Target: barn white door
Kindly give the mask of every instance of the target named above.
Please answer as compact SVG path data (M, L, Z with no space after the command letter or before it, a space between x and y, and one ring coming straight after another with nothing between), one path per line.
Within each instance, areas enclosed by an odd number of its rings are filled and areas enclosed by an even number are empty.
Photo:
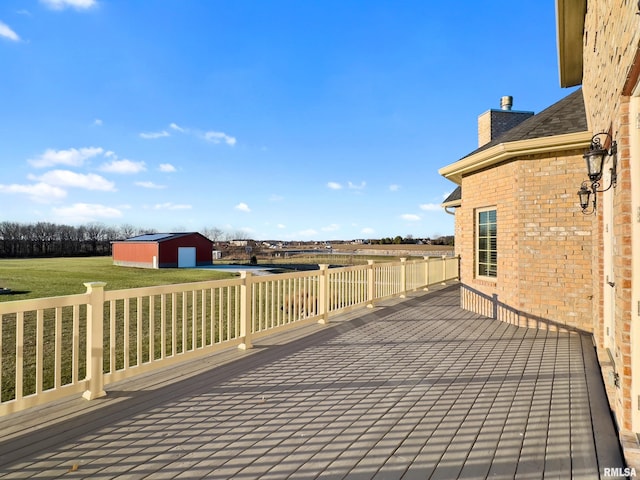
M178 267L181 268L196 267L196 247L178 247Z

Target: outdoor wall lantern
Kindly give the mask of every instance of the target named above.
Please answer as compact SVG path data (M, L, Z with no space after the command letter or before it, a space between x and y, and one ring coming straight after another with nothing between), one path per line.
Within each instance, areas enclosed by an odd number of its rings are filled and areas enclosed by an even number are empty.
M597 206L597 193L602 193L616 186L617 180L616 164L617 144L609 133L605 132L595 134L592 138L591 144L588 152L583 155L586 161L589 180L582 183L580 190L577 192L582 210L583 214L590 214L595 213ZM609 186L603 190L598 190L602 176L604 163L606 156L613 156L612 166L610 170L611 174L611 182ZM603 148L600 138L601 135L606 135L610 141L610 150ZM591 194L593 194L593 199L592 208L589 210L589 203Z

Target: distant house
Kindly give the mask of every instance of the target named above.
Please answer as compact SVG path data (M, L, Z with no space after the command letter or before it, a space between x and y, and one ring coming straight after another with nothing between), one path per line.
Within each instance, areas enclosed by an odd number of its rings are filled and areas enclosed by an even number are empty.
M232 239L234 240L230 240L229 244L232 246L239 247L248 246L248 240L240 239Z
M499 319L522 325L559 325L592 332L592 237L591 219L583 214L578 204L576 192L585 175L583 153L589 146L592 135L588 128L582 89L576 91L536 115L531 112L512 112L508 107L503 111L492 110L478 118L479 148L452 164L440 169L440 174L459 185L443 204L447 211L455 211L455 250L461 257L462 304L467 309L483 313L497 301L505 307L490 312Z
M116 241L112 243L113 259L114 265L148 268L185 268L212 264L213 242L199 233L195 232L187 232L185 233L162 233L146 234L130 238L123 241Z

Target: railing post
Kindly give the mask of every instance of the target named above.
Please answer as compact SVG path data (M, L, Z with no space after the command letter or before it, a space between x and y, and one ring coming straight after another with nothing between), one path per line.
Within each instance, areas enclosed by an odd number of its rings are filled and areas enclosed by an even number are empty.
M104 291L105 282L88 282L84 284L87 289L86 293L90 296L87 306L86 355L87 389L82 396L87 400L92 400L106 395L104 389L103 362L104 352L103 341Z
M374 267L374 260L367 260L368 265L367 274L367 303L366 308L373 308L374 306L375 284L375 280L374 276L375 272Z
M406 277L406 273L407 271L406 266L406 262L407 258L402 257L404 258L400 258L401 266L401 270L400 279L401 283L400 288L400 298L406 298L406 283L407 285Z
M429 256L423 256L424 263L425 269L425 285L423 289L425 291L429 291Z
M252 348L251 337L252 314L251 307L251 272L243 271L241 274L242 283L240 287L240 334L241 342L238 346L239 349L246 350Z
M329 323L329 277L328 272L329 264L319 264L319 284L318 313L319 317L318 324L325 324Z

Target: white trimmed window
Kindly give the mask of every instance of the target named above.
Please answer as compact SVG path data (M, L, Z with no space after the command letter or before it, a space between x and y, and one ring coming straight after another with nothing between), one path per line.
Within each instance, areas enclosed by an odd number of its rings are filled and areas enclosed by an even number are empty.
M476 212L476 276L494 279L497 277L497 212L494 206L493 208L478 209Z

